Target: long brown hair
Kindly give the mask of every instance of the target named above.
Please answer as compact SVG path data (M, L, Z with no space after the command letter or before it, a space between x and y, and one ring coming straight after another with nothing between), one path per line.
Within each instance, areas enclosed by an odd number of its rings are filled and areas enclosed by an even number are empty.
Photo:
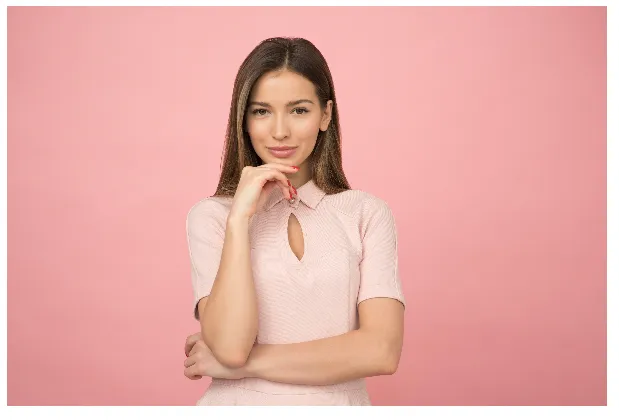
M329 99L333 100L331 121L326 131L319 131L315 147L310 157L311 177L316 185L328 194L332 194L351 189L342 168L341 136L337 103L331 74L325 59L318 49L308 40L301 38L278 37L266 39L253 49L240 66L234 84L221 167L221 174L215 196L234 196L244 166L259 166L263 163L253 148L249 135L245 130L245 122L247 106L250 93L257 79L269 71L289 70L305 77L314 84L320 107L323 113Z

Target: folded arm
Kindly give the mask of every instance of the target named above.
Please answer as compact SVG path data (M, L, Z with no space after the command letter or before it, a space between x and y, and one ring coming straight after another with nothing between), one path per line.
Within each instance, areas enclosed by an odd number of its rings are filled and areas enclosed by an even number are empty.
M227 367L236 368L244 365L255 341L258 328L257 302L251 266L249 238L249 220L241 218L224 217L216 203L205 202L192 209L187 220L187 235L193 267L194 289L199 299L196 303L195 316L200 322L201 332L203 339L219 362Z
M274 345L262 344L254 346L246 363L242 368L242 376L259 378L277 382L312 385L328 385L366 377L393 374L396 370L399 363L403 339L403 322L404 306L398 300L387 298L375 298L362 301L358 306L360 329L338 336L300 343Z

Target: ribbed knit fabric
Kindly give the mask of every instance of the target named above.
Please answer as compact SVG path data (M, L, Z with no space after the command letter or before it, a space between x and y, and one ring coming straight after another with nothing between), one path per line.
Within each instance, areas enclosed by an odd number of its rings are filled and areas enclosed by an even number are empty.
M309 341L343 334L359 327L357 305L364 300L376 297L394 298L405 304L398 271L397 240L395 220L386 202L366 192L354 189L328 196L311 180L297 189L298 199L290 202L278 187L273 189L264 208L251 217L249 227L253 278L258 297L259 321L258 344L283 344ZM215 379L196 404L205 405L371 405L363 379L330 386L314 386L283 384L250 378L239 380ZM191 207L187 217L187 237L192 268L193 314L198 320L197 303L201 298L209 295L219 266L225 233L226 220L232 204L232 198L208 197ZM303 230L304 252L300 261L293 252L288 241L288 220L291 214L295 215Z

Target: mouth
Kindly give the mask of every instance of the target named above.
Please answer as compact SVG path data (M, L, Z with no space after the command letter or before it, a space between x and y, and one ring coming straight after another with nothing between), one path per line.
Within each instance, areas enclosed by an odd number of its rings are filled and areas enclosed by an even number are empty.
M283 151L292 150L296 148L297 147L284 146L281 146L277 147L270 147L267 149L271 150L278 151Z
M272 147L268 148L269 152L275 157L280 158L286 158L291 156L295 153L296 147L280 146L282 147Z

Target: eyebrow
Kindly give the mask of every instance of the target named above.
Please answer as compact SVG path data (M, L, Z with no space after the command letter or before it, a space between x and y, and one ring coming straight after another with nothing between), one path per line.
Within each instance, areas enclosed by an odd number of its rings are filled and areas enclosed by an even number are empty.
M315 103L308 99L299 99L301 100L292 101L287 103L286 106L290 107L291 106L297 105L301 103L308 103L313 104ZM254 105L256 105L266 107L271 107L271 105L265 102L264 102L253 101L249 103L249 106Z

